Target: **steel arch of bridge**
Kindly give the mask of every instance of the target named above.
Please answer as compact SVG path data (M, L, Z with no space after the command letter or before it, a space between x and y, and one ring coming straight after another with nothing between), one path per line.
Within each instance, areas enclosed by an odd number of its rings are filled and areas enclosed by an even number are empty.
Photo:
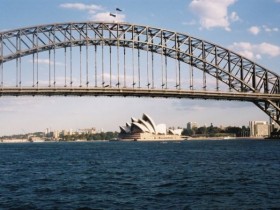
M82 22L80 23L67 23L42 25L12 30L0 33L0 76L1 80L0 95L105 95L112 96L116 95L131 96L166 97L189 98L219 99L232 100L251 101L272 118L275 122L280 123L280 111L279 76L275 73L240 55L227 49L207 41L196 38L186 34L153 27L137 25L126 23ZM153 77L147 88L135 87L135 83L133 80L133 87L127 87L124 80L123 87L120 83L119 78L119 66L118 69L118 80L117 87L105 87L103 80L101 88L95 84L95 88L81 87L77 88L69 87L58 88L54 85L47 88L40 88L38 84L31 87L22 87L20 82L21 72L20 67L16 76L18 81L16 87L5 87L4 82L4 64L15 59L19 65L22 57L37 54L41 52L76 46L92 46L112 46L128 48L145 51L172 58L178 61L178 80L176 75L176 90L169 90L163 80L162 88L156 88L153 83ZM190 82L190 90L181 89L180 66L180 61L203 71L203 76L210 75L228 86L229 92L220 92L218 85L216 91L206 91L206 80L203 91L197 91L193 89L193 81Z

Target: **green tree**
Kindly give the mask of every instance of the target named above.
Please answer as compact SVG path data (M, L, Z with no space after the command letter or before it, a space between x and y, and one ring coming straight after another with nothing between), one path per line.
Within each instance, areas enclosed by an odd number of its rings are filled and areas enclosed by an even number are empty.
M203 127L201 127L197 128L196 133L197 134L202 134L206 135L207 129L204 125Z
M192 136L194 133L192 129L183 129L182 135L188 136Z

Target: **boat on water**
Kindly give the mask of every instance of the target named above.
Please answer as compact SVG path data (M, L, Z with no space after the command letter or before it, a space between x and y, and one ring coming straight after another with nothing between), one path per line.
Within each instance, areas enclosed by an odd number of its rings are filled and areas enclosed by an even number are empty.
M222 138L225 140L237 139L236 138L236 137L227 136L227 137Z
M119 141L121 140L118 138L113 138L108 141L110 141L114 142Z

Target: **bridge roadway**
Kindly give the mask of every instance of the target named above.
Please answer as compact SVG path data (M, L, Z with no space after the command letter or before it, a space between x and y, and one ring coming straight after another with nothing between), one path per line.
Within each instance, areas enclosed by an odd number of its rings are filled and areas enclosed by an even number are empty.
M226 100L245 101L257 102L258 101L280 101L280 94L270 94L247 92L232 92L214 91L192 90L180 90L158 89L136 88L122 88L100 87L85 87L87 88L79 87L48 87L44 88L40 87L39 88L33 87L23 87L19 88L11 87L7 87L0 89L0 96L113 96L136 97L147 97L170 98L187 98L194 99L198 98L203 99Z

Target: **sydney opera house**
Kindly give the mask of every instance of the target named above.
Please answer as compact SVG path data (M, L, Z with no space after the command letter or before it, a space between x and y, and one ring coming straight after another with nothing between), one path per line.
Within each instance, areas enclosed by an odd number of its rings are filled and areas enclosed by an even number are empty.
M169 129L167 131L167 128L165 124L160 124L156 125L152 118L147 115L148 114L143 114L142 119L139 119L131 118L131 123L126 123L126 125L124 126L120 126L120 130L119 139L124 140L181 140L183 139L181 135L182 131L182 129L175 129L177 130Z

